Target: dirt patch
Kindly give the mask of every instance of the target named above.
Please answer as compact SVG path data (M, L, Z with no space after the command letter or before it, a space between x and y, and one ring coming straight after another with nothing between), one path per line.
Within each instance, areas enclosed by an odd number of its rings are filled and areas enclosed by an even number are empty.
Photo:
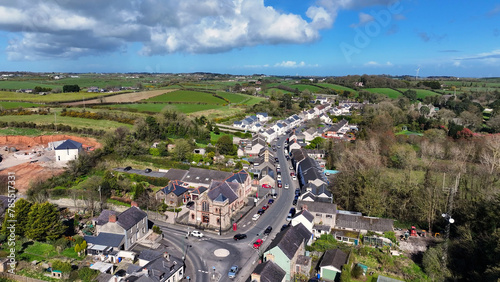
M72 106L83 105L99 104L106 103L129 103L151 98L157 96L177 90L178 89L166 89L164 90L157 90L140 92L128 93L121 94L108 97L104 97L96 99L87 100L86 102L82 101L67 103L63 103L62 105Z
M0 136L0 146L16 147L17 150L26 150L36 146L40 146L47 147L49 142L61 141L62 140L71 139L80 143L86 147L90 147L99 148L103 146L93 138L81 137L69 135L43 135L41 136L32 137L24 136Z
M55 167L41 163L24 163L19 165L11 167L7 169L0 171L0 175L6 175L9 173L15 173L15 185L14 187L18 190L20 194L26 194L26 192L29 188L31 183L35 181L44 181L55 175L61 174L65 170L62 168Z

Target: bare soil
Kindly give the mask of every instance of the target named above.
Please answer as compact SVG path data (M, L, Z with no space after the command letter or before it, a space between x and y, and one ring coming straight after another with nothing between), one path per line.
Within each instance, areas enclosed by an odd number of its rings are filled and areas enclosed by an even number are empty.
M100 148L102 145L93 138L73 136L71 135L44 135L40 136L33 137L23 136L0 136L0 146L16 147L17 150L26 150L36 146L40 146L47 147L49 142L71 139L78 142L83 144L85 147L89 147Z

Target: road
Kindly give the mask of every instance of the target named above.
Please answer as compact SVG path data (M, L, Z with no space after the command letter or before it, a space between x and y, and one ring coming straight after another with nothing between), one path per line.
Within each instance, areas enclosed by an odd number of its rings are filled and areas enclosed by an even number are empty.
M298 181L292 181L289 168L290 162L286 160L283 149L287 137L280 137L277 142L281 147L277 151L278 160L281 168L283 188L276 188L279 196L266 212L256 221L252 221L252 217L265 201L253 209L239 224L238 231L231 231L221 236L205 233L202 239L191 237L185 238L189 228L182 226L174 226L159 222L154 223L162 228L165 240L187 253L186 262L186 275L191 277L191 281L211 281L215 267L216 281L245 281L249 277L256 265L259 257L280 230L282 225L286 223L286 218L291 207ZM228 271L232 265L238 265L240 270L235 279L229 279L227 275ZM234 242L233 236L237 233L246 233L248 238ZM253 248L253 243L259 238L265 242L258 251ZM268 226L272 226L273 230L268 236L262 233ZM285 184L289 184L290 188L285 190Z

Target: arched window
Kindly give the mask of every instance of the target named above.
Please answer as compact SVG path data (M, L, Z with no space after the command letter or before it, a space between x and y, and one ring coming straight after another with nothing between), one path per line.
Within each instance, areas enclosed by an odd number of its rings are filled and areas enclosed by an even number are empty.
M205 201L203 201L202 204L202 211L209 212L209 203Z

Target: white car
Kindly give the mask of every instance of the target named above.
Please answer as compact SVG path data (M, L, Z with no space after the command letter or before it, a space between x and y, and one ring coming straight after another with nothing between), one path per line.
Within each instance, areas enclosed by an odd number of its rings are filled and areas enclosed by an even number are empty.
M285 184L285 189L288 189L289 188L289 184L287 184L289 183Z
M297 178L294 174L294 176L292 176L292 180L297 180Z
M279 173L277 176L277 180L281 180L281 175Z
M292 170L293 170L293 166L290 166L289 169Z
M191 232L190 235L195 237L202 238L204 236L203 233L199 232L201 231L195 230Z
M252 218L253 221L257 221L260 217L260 215L259 214L255 214Z

